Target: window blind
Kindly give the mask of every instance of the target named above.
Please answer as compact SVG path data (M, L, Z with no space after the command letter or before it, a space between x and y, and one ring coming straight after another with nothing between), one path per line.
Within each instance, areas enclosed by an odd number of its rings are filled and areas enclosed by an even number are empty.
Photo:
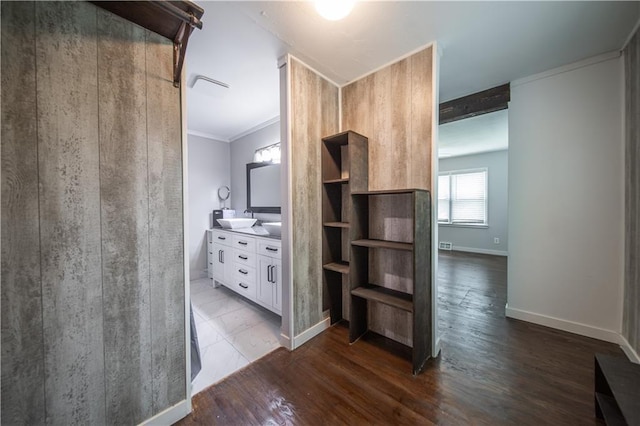
M439 176L438 186L438 221L448 223L487 224L487 170L471 172L453 172Z

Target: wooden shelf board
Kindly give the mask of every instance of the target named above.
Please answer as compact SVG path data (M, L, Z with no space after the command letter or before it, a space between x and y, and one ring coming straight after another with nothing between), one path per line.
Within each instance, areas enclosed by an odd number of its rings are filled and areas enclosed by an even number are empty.
M327 144L340 145L348 145L348 138L349 134L357 135L365 138L356 132L349 130L342 132L337 134L322 138L322 141Z
M325 222L324 225L325 227L342 228L349 228L350 226L351 225L347 222Z
M413 297L409 294L386 288L372 285L366 285L355 288L351 292L351 294L369 300L381 303L409 312L413 312Z
M398 250L411 251L413 250L413 244L407 243L381 240L363 239L352 241L352 245L374 248L382 248Z
M611 396L605 395L601 393L596 392L595 395L598 405L602 413L604 419L607 425L610 426L620 425L621 426L627 425L625 420L616 403L615 399Z
M349 272L349 263L340 261L341 262L334 262L323 265L323 269L324 269L336 272L343 274L348 274Z
M334 179L324 180L323 183L326 184L345 184L349 182L349 178L337 178L339 179Z
M597 364L605 379L608 387L612 393L616 406L622 414L628 424L640 425L640 391L640 365L632 363L625 357L597 354L596 357ZM596 392L601 390L596 385Z
M418 189L412 188L414 189L403 189L389 190L367 191L356 191L352 192L352 195L364 195L362 196L371 195L383 195L406 194L410 194L416 192L430 192L427 190L422 189Z

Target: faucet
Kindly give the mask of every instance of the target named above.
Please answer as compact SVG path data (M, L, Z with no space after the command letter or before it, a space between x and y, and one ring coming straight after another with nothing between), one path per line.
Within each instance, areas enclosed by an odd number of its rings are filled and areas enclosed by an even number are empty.
M253 210L247 209L245 210L244 210L243 214L250 213L251 213L251 217L253 220L254 216L254 212L252 211Z

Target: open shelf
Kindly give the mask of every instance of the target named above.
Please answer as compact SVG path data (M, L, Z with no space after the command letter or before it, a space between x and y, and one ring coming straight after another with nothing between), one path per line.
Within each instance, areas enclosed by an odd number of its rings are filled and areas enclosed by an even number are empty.
M348 222L325 222L324 225L325 227L342 228L349 228L349 226L350 226Z
M368 187L368 138L351 131L345 131L322 139L321 147L322 219L323 310L329 310L332 324L349 318L350 294L349 276L351 215L352 203L351 191L366 191Z
M362 247L377 248L392 249L396 250L413 251L413 244L409 243L397 242L381 240L367 239L360 239L352 241L352 245L360 246Z
M349 179L348 177L346 178L331 179L325 180L322 182L325 184L345 184L349 183Z
M630 362L626 356L617 356L596 354L594 367L595 383L594 395L596 406L596 417L604 419L607 425L640 425L640 365Z
M323 265L323 269L332 271L337 272L343 274L348 274L349 272L349 264L350 263L341 261L339 262L333 262Z
M427 190L417 189L397 189L393 190L387 190L365 191L352 191L352 195L385 195L406 194L411 194L417 192L428 192Z
M357 287L351 291L351 294L368 300L381 303L409 312L413 312L413 298L411 294L401 292L387 288L371 285L366 285L364 286Z
M352 206L349 231L351 241L349 283L351 291L349 340L353 343L369 332L378 333L411 348L413 373L418 374L424 367L426 361L431 355L431 281L430 270L431 254L430 221L431 216L429 191L417 189L400 189L373 191L362 188L351 192Z
M595 395L596 401L604 419L607 426L613 426L617 425L622 426L626 426L627 424L621 412L616 403L615 399L611 396L596 392Z

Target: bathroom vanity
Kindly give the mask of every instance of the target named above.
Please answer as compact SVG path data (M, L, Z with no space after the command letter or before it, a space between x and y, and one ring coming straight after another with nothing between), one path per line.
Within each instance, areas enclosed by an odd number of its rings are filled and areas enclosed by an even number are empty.
M235 230L217 229L211 229L207 231L208 256L208 276L216 283L221 284L248 299L279 315L282 310L282 289L281 242L279 238L270 235L260 227Z

